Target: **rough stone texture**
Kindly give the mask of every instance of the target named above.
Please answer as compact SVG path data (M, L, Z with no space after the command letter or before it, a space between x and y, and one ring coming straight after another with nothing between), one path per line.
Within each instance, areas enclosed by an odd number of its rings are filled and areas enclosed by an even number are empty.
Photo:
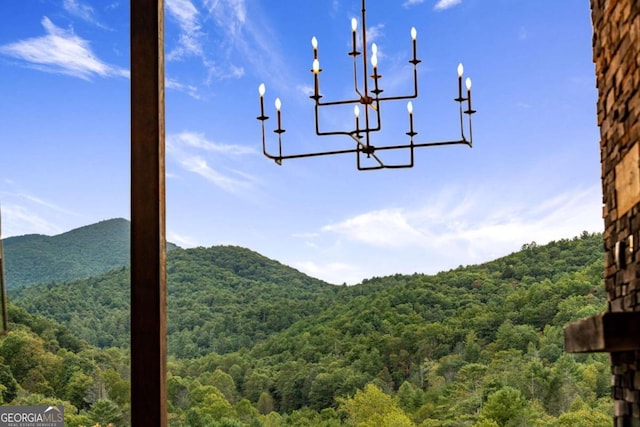
M640 83L640 0L591 0L592 20L594 28L593 51L599 96L598 103L598 123L601 135L601 156L602 168L605 264L605 283L611 312L640 312L640 269L638 265L638 249L640 242L640 198L638 187L640 167L637 157L631 150L640 150L640 94L638 90ZM611 353L612 377L612 393L614 400L614 426L640 426L640 351ZM621 255L616 258L616 243ZM638 331L627 331L636 335Z

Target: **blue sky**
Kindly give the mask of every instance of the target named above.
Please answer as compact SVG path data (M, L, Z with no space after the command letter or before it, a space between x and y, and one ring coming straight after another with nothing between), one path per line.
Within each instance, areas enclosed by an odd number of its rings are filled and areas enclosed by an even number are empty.
M288 153L352 147L352 140L314 136L313 104L309 97L313 86L311 37L317 37L321 64L320 89L325 101L354 98L350 19L360 18L361 0L166 0L166 45L167 239L185 247L231 244L247 247L328 282L356 284L365 278L398 273L435 272L501 257L532 241L540 243L576 236L583 231L602 232L599 142L589 6L587 0L368 0L367 5L367 41L377 43L380 83L386 97L411 92L411 26L417 29L419 97L413 101L416 142L457 139L458 133L456 67L460 61L473 81L473 147L455 146L418 149L413 169L358 172L354 154L285 161L281 167L261 155L258 85L264 82L269 146L275 144L275 97L282 99L283 149ZM3 237L34 233L53 235L105 219L129 216L129 4L118 0L8 0L0 6L0 200L3 216ZM407 143L408 116L405 101L384 103L381 132L374 136L374 145ZM354 130L353 106L323 109L321 129Z

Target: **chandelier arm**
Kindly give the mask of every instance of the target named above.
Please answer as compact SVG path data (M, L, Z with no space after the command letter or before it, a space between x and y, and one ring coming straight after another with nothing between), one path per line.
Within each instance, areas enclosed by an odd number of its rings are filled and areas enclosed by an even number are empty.
M361 98L357 99L356 99L337 101L322 102L318 101L314 104L319 107L330 106L339 105L356 104L360 104L362 103Z
M263 154L266 156L268 156L266 145L265 128L265 121L269 118L265 116L257 117L259 118L257 119L261 121L262 134L262 138Z
M356 93L360 98L361 99L363 99L363 95L360 91L358 85L357 62L357 55L353 54L353 62L354 82L354 89ZM355 49L354 47L354 51L355 53Z
M323 131L325 132L320 131L319 126L319 114L318 116L319 105L316 105L314 111L315 109L315 131L316 135L321 136L352 136L352 132L346 131Z
M459 101L459 106L460 124L461 136L462 140L466 140L464 132L463 112L462 101Z
M380 102L385 101L394 101L403 100L416 99L418 95L413 94L411 95L404 95L398 96L382 97L375 99Z
M357 153L363 153L360 147L364 144L359 143L357 148L340 150L320 151L316 152L282 155L274 155L265 151L265 156L275 161L290 159L315 157L331 155ZM411 149L425 147L451 145L464 145L471 146L470 142L466 140L457 140L453 141L430 142L407 144L388 146L377 146L373 149L376 151L381 151L401 149ZM376 157L376 159L380 164L384 164L381 160ZM389 168L392 166L384 166Z
M367 75L368 77L367 51L366 18L366 0L362 0L362 31L361 29L362 46L363 56L362 54L363 77L363 88L364 92L361 96L361 99L367 100L369 99L368 82Z
M352 136L352 131L320 131L319 126L319 116L318 112L321 105L316 104L315 109L315 131L316 135L321 136ZM378 116L378 123L376 127L367 129L361 129L361 131L376 132L381 130L380 121L380 114L378 108L377 112ZM344 102L339 102L342 104L356 103L358 102L346 101Z

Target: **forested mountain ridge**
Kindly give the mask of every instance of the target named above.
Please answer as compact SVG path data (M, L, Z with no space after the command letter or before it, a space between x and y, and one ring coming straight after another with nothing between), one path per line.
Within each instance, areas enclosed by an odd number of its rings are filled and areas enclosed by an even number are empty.
M168 257L169 343L169 407L171 426L351 426L355 425L507 427L518 426L560 427L565 426L605 427L610 425L609 370L607 355L564 355L562 328L567 322L606 310L603 280L602 235L585 233L579 237L553 242L547 245L525 244L520 251L491 262L430 275L415 274L373 278L353 287L327 285L246 249L234 247L198 248L172 251ZM31 311L59 318L79 335L98 330L114 343L128 334L128 270L122 269L86 280L30 287L11 292L12 300ZM127 350L108 349L112 356ZM126 404L118 404L121 413L126 413ZM101 320L102 316L113 317L108 323Z
M63 281L95 276L130 264L130 222L122 218L116 218L81 227L55 236L33 234L3 239L7 288L12 289L29 285ZM178 246L167 242L168 251Z
M285 329L300 319L320 312L333 301L340 288L310 277L247 249L231 246L219 246L210 248L176 249L169 252L167 261L168 317L169 351L179 357L200 356L212 351L223 354L252 346L274 333ZM54 319L70 328L79 337L99 347L129 347L130 270L127 266L107 273L85 279L25 287L10 291L10 299L30 312Z
M55 236L49 236L34 234L3 239L5 256L6 281L9 289L33 284L53 282L93 276L129 264L130 222L122 218L108 220L80 228Z

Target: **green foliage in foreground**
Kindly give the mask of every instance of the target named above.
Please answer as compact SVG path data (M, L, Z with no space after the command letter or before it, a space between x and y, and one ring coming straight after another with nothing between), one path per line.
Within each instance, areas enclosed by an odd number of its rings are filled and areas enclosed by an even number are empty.
M610 426L609 363L606 355L569 355L562 352L562 328L567 322L605 310L602 276L601 236L584 234L580 237L543 246L525 245L522 251L486 264L453 270L433 276L417 275L376 278L351 288L312 283L290 271L280 281L260 282L261 271L270 271L271 278L285 273L265 259L259 267L239 261L246 252L238 248L222 267L212 267L211 249L176 251L180 256L170 269L170 299L181 299L197 328L181 318L182 329L173 329L169 339L173 351L169 364L168 393L171 426L531 426ZM99 350L69 338L62 327L12 307L13 332L0 339L0 369L3 397L15 403L35 400L68 402L71 425L94 423L119 418L115 425L127 425L128 403L127 350L114 348ZM278 296L268 311L260 312L260 301L247 312L248 299L233 299L238 295L267 295L271 292ZM300 309L287 326L258 328L269 316L285 318L295 308ZM69 297L67 309L79 303L55 286L40 288L40 293L57 292L56 298ZM252 341L244 346L231 335L217 336L227 327ZM176 342L196 346L192 357L179 354ZM109 286L114 307L122 296L116 291L126 285ZM79 326L93 319L89 311L78 315ZM232 352L216 340L223 338L237 344ZM191 282L210 283L200 294ZM102 277L93 282L96 288L110 282ZM92 295L89 286L80 294L88 301ZM27 299L31 311L41 307ZM238 324L223 323L230 315ZM317 303L313 307L303 305L309 299ZM92 301L99 307L107 301ZM202 315L209 322L199 323ZM107 329L100 333L115 334Z

